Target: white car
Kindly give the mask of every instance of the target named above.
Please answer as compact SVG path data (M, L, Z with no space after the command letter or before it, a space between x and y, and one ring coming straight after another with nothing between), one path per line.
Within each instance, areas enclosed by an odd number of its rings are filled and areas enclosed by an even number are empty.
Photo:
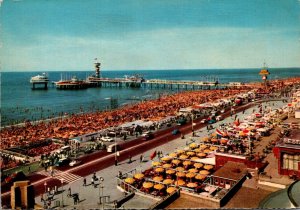
M72 160L69 164L69 166L73 166L71 167L79 165L81 162L80 160Z
M102 137L101 140L105 142L110 142L114 141L113 138L106 136L104 137Z

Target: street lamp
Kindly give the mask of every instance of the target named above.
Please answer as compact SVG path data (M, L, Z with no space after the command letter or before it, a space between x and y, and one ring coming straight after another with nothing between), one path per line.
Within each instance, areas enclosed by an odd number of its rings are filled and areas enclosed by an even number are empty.
M61 206L64 207L63 194L64 191L63 188L64 179L62 179L64 178L60 179L62 186L61 184L62 188L62 197L61 200L62 198L61 202Z
M102 209L104 209L104 204L103 190L104 186L102 186L102 184L104 180L104 178L103 177L99 177L99 204L101 205L102 204ZM103 202L101 202L101 197L103 201Z
M117 157L117 149L116 136L117 135L115 131L114 141L115 145L115 165L119 165L116 163L118 162Z

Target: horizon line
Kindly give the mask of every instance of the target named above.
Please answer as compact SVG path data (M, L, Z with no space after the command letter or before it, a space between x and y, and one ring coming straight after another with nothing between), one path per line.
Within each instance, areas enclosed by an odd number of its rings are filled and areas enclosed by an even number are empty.
M110 69L104 69L100 71L157 71L161 70L166 71L173 71L188 70L192 70L190 71L197 70L242 70L259 69L263 69L263 67L248 67L244 68L200 68L182 69L142 69L114 69L108 70ZM0 74L2 72L49 72L68 71L72 71L76 72L85 71L94 71L94 69L88 70L87 69L83 70L74 70L70 69L68 70L0 70ZM267 67L267 69L276 69L287 68L291 69L296 68L300 68L300 67L272 67L274 68Z

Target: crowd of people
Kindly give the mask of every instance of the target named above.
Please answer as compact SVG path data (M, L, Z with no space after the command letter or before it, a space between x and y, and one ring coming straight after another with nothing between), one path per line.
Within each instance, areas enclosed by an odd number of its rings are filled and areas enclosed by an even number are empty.
M23 147L33 142L45 141L45 139L52 138L67 139L86 134L95 132L103 129L120 125L126 122L131 122L137 120L149 120L156 121L168 116L175 115L180 108L187 107L207 102L211 102L223 98L228 98L238 94L259 88L259 83L257 84L248 85L230 89L210 90L188 91L171 95L163 96L155 100L151 100L132 105L128 105L115 110L74 115L46 122L32 123L28 121L22 126L14 126L6 127L1 130L1 149L6 149L14 147ZM260 86L262 88L268 92L274 92L274 90L279 90L286 86L300 81L300 78L292 78L290 79L273 81L269 82L268 87ZM38 155L39 154L47 153L56 148L51 143L50 145L41 147L34 148L31 152Z

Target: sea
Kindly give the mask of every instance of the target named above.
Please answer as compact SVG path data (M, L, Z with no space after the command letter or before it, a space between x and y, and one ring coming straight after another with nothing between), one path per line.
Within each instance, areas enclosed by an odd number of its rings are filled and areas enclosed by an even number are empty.
M84 113L107 110L118 107L139 102L143 100L155 99L159 97L163 94L170 94L186 90L184 89L164 89L132 88L100 87L78 90L60 90L56 89L52 82L62 79L68 79L75 75L77 78L84 79L95 72L91 71L74 71L70 72L62 71L52 71L46 72L50 80L47 90L38 89L33 91L29 81L31 77L44 72L1 72L1 127L15 124L22 123L26 120L34 121L60 117L66 114L73 114ZM204 69L194 70L179 69L177 70L144 70L102 71L101 76L107 78L124 78L125 75L141 75L146 79L176 80L193 81L210 81L217 80L221 83L236 82L257 82L262 81L259 73L260 69ZM277 69L269 69L270 74L267 79L279 79L300 76L300 68L279 68Z

